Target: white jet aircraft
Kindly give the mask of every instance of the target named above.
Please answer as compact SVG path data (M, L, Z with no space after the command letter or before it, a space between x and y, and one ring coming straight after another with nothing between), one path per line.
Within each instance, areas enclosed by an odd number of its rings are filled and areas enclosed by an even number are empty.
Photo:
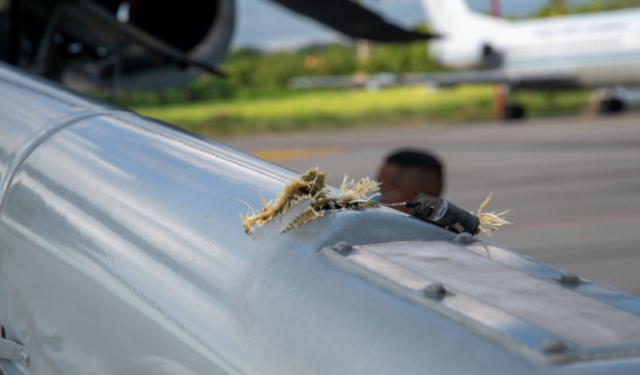
M505 85L508 95L518 89L554 90L599 87L610 88L599 97L601 112L617 112L623 110L625 103L624 91L615 86L630 86L640 84L640 9L629 9L588 14L518 21L510 21L472 12L463 0L422 0L434 31L442 35L441 39L431 42L430 46L432 55L443 65L457 69L470 69L465 72L437 74L426 74L412 79L428 82L435 86L445 86L463 83L496 83ZM505 111L505 118L519 118L524 116L523 107L509 99Z
M637 91L629 87L640 84L640 9L629 9L542 19L511 21L473 12L468 7L464 0L422 0L433 30L441 37L430 42L431 55L444 66L465 71L461 72L402 74L381 73L369 76L296 77L289 83L293 88L364 86L375 88L383 86L425 84L434 87L443 87L466 83L493 83L503 85L508 97L504 112L505 119L515 119L524 117L524 110L511 95L518 89L551 91L584 88L603 88L594 96L602 113L618 112L624 109L626 103L640 102Z

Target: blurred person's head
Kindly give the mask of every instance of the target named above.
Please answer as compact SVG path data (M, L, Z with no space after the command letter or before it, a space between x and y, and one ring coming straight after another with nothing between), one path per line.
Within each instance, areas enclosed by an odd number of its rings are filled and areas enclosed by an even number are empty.
M434 156L426 151L416 150L400 150L389 155L380 169L377 181L381 182L379 202L384 203L398 203L413 200L418 194L423 193L437 197L441 195L443 191L444 179L444 173L442 163ZM398 207L399 210L409 213L409 210L405 207Z

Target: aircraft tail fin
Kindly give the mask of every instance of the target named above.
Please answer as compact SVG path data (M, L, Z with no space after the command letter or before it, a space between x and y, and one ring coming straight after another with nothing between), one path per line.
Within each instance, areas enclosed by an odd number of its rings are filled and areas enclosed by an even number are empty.
M474 28L480 24L484 26L488 23L497 22L501 22L496 19L472 12L464 0L421 0L429 18L433 32L444 35L459 34Z

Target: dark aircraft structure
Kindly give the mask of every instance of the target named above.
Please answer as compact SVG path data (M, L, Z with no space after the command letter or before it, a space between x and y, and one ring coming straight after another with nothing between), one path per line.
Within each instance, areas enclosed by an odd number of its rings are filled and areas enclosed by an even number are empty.
M325 211L323 216L290 229L288 224L303 213L297 204L247 234L239 216L262 203L260 196L274 197L298 174L180 129L83 96L25 70L64 78L77 69L95 73L93 84L108 84L109 69L81 42L84 55L61 59L76 34L63 32L64 42L35 51L9 43L15 66L0 62L0 375L134 374L138 375L463 374L583 375L596 374L636 374L640 372L640 298L584 279L463 233L459 234L385 207L359 207ZM54 39L61 25L83 25L77 39L94 32L108 52L120 51L121 80L134 84L136 74L158 74L167 84L197 69L216 69L192 53L185 54L137 29L93 28L110 7L109 3L70 1L50 9L49 18L61 21L51 34ZM50 2L12 1L11 11L38 18L29 7ZM182 48L214 53L215 47L199 49L196 38L186 44ZM11 37L23 42L28 29L23 23ZM120 40L124 49L107 49L106 40ZM134 17L134 1L128 15Z
M234 0L185 0L180 2L161 0L11 0L0 2L0 60L73 87L97 88L114 87L126 89L154 89L186 82L201 71L222 74L215 66L222 61L233 34L235 12ZM400 28L387 22L378 15L348 0L307 1L303 0L272 0L285 7L323 23L348 36L385 42L403 42L428 38L431 36Z

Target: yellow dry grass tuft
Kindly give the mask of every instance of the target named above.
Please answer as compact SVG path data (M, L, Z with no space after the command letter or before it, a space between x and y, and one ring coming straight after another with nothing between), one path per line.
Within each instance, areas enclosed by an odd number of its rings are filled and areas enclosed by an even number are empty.
M250 211L246 216L240 215L246 233L250 234L254 225L260 227L274 218L277 214L284 215L288 208L304 200L311 199L309 206L298 216L287 225L282 233L323 216L327 210L353 209L365 205L378 206L370 200L379 194L379 183L368 178L364 178L358 181L353 180L349 181L346 175L340 189L340 196L336 198L329 196L325 185L326 173L319 172L318 167L308 171L298 178L292 179L290 183L284 187L282 194L278 194L275 201L268 201L260 194L264 207L257 213L248 204ZM491 199L491 193L480 206L478 211L479 229L484 233L489 234L500 226L511 223L504 219L504 215L509 211L498 213L493 212L487 213L481 212ZM458 226L457 231L461 232L465 229Z
M300 177L292 179L290 183L285 187L282 194L277 195L276 200L267 202L265 198L261 196L264 206L257 214L249 205L251 215L247 214L247 216L240 215L246 233L251 233L251 229L253 225L261 226L270 220L277 214L284 214L289 207L302 200L308 198L314 198L326 195L325 184L326 173L319 172L317 167L308 171Z
M479 220L479 229L484 233L490 235L492 231L497 230L501 225L512 224L504 219L504 215L509 212L508 210L497 214L495 212L487 213L482 213L481 211L492 198L492 192L480 206L478 212L477 216Z
M369 200L376 196L380 195L379 191L380 183L369 179L368 177L364 178L357 182L354 180L348 181L348 176L345 175L345 177L341 186L340 191L341 197L336 201L343 205L356 200Z
M289 224L283 232L323 216L326 210L334 210L348 208L354 208L361 205L370 205L369 200L378 194L379 183L368 178L364 178L357 182L353 180L349 182L346 175L340 190L340 197L334 198L329 196L325 185L326 173L319 172L317 167L308 171L299 178L294 178L284 189L282 194L277 195L276 201L268 201L261 196L264 206L257 214L248 204L250 211L246 216L240 215L246 233L250 234L254 225L260 227L273 218L278 214L284 214L288 208L305 199L311 198L314 202Z

